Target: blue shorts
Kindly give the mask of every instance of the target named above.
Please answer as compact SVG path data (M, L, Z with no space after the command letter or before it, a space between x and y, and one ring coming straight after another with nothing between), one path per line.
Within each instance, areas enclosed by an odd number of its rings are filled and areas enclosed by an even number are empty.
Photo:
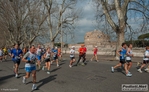
M41 60L41 56L36 55L38 56L37 57L36 56L37 60Z
M25 71L27 72L31 72L35 70L36 70L36 66L33 66L29 67L25 67Z

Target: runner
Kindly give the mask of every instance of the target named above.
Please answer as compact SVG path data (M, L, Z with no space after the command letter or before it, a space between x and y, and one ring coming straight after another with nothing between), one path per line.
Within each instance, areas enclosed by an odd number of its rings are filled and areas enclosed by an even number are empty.
M58 68L59 67L58 56L58 51L56 46L55 49L52 50L53 54L53 61L51 62L52 64L55 60Z
M20 64L21 58L23 53L21 49L20 49L18 44L16 44L14 48L14 49L11 50L11 54L12 60L14 63L14 67L15 65L14 69L15 77L18 78L19 77L18 74L18 69Z
M131 66L132 68L132 62L131 58L134 56L132 52L132 46L133 48L132 44L129 44L128 46L127 53L125 54L127 54L126 58L126 62L125 66L126 76L129 72L131 75L130 70Z
M98 59L97 55L98 49L96 45L95 48L93 50L94 54L93 52L93 58L92 56L91 61L95 58L98 63Z
M35 84L36 82L36 63L35 65L36 57L36 48L33 46L31 46L30 51L27 52L24 56L22 60L22 61L26 63L25 66L26 75L24 76L22 81L25 85L26 81L26 79L29 78L31 73L32 73L33 81L33 83L32 90L36 90L37 88Z
M142 70L141 69L145 67L149 62L149 46L146 46L146 50L144 54L143 63L139 69L138 68L138 72L142 73ZM146 68L145 71L148 71L148 68Z
M69 66L71 68L73 63L75 62L75 46L72 46L71 50L70 51L70 60L71 58Z
M3 58L3 52L1 47L0 49L0 62L2 62Z
M114 69L115 69L122 66L124 63L124 68L126 64L125 57L126 59L126 55L127 49L126 51L127 46L126 43L122 43L122 47L117 53L120 57L120 63L113 67L111 67L111 70L114 74ZM128 70L125 70L126 73L126 76L130 77L131 76L133 75L131 74L126 72Z
M4 47L3 52L3 59L6 61L8 53L7 49L8 48Z
M45 60L44 58L45 64L46 65L42 67L42 69L43 71L46 67L47 69L47 74L50 74L50 65L51 65L50 61L51 53L50 48L51 47L47 48L46 53L44 55Z
M84 44L82 44L78 51L79 51L79 58L76 64L76 67L79 63L81 58L83 58L83 62L82 65L84 65L86 58L85 59L86 55L86 48Z
M58 57L61 62L62 59L62 54L60 46L58 49Z
M36 50L37 58L37 64L39 69L41 69L41 62L42 52L41 45L38 45L37 52Z

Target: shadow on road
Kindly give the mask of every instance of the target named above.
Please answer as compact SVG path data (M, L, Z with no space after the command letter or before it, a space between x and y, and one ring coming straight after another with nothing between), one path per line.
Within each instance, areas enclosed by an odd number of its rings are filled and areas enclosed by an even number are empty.
M12 77L14 77L14 74L12 74L7 76L1 77L0 78L0 85L3 83L5 83L1 81L4 81Z
M120 72L125 75L125 74L121 68L117 68L117 72Z
M42 84L38 85L38 89L37 90L42 86L50 82L51 81L56 79L55 76L56 78L57 74L53 75L52 75L46 78L39 81L40 82L37 82Z
M57 68L52 70L51 72L54 72L62 68L60 67Z

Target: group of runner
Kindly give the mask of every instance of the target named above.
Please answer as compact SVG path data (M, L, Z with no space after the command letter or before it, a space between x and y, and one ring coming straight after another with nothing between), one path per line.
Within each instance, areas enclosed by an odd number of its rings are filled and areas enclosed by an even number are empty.
M32 90L33 90L37 88L35 84L36 84L36 67L37 65L39 69L45 70L46 67L47 71L47 74L50 74L50 68L52 63L55 62L56 62L57 67L59 67L59 57L61 57L61 50L56 47L52 48L49 47L45 48L41 48L41 45L38 45L37 48L33 45L29 48L26 47L22 50L20 49L18 44L14 45L14 47L9 49L9 50L5 48L6 49L1 49L0 47L0 60L3 60L1 59L6 57L7 56L3 57L3 54L4 50L8 54L4 54L5 55L9 54L11 58L14 63L14 69L15 77L17 78L19 77L18 72L19 66L21 61L25 62L25 68L26 74L23 78L22 82L25 83L26 83L26 81L30 76L31 72L32 74L33 79L33 83ZM122 67L124 64L124 69L127 77L128 75L128 77L132 76L132 72L131 74L130 69L132 66L132 57L134 56L132 50L133 47L132 44L129 44L127 47L126 43L122 43L122 48L118 50L117 54L120 56L120 63L113 67L111 67L111 70L114 74L114 70L119 67ZM79 49L78 48L79 56L78 60L75 65L74 63L75 61L75 46L72 46L70 50L70 60L69 67L72 68L73 66L77 66L80 64L80 60L82 60L82 61L81 65L85 65L86 61L86 55L87 49L83 43ZM149 46L147 46L146 49L143 60L143 64L141 66L138 70L138 72L142 73L141 69L147 65L149 61ZM98 62L97 54L98 50L98 48L96 45L93 50L93 55L90 61L93 61L94 57L97 62ZM41 61L44 61L45 65L41 66ZM148 71L149 73L149 67L144 70L147 71Z
M25 83L26 83L26 79L29 78L31 73L32 73L33 81L33 83L32 90L36 89L36 84L35 86L36 80L36 67L37 65L39 69L45 70L46 67L47 69L47 74L50 74L50 66L52 62L56 61L57 67L59 67L59 65L58 58L61 57L61 52L60 48L55 47L51 49L50 47L45 48L47 49L41 48L41 45L38 45L37 48L33 45L29 48L26 47L22 49L21 50L18 44L15 44L10 50L10 52L8 49L4 48L4 50L0 49L0 60L5 59L6 59L6 56L9 55L11 57L14 64L13 66L15 75L16 78L20 77L19 76L18 72L19 66L21 62L21 61L25 62L25 68L26 74L23 78L22 82ZM44 61L45 63L45 65L41 67L41 61ZM5 52L9 52L7 54L3 53ZM53 58L53 59L51 58L52 56Z
M130 69L132 66L132 58L134 55L132 51L133 45L131 44L130 43L127 47L126 43L122 43L122 47L119 51L118 49L117 55L118 53L120 60L118 64L113 67L111 67L111 70L114 74L114 71L116 68L124 66L124 68L126 76L131 77L132 75L131 71L130 73ZM146 46L146 51L145 51L142 65L140 65L140 69L139 67L138 72L142 73L142 69L149 63L149 46ZM149 72L149 66L144 70L147 72Z

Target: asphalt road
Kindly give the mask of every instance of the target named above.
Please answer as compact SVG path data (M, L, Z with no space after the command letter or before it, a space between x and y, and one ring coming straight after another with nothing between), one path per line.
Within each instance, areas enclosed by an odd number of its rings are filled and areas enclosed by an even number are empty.
M110 60L110 56L99 56L100 60L100 62L89 61L86 66L79 66L70 68L68 67L69 63L69 59L68 55L65 55L64 58L65 60L62 61L59 68L56 67L56 63L51 66L51 73L50 75L46 74L46 71L37 71L37 85L38 89L33 92L122 92L121 87L122 84L149 84L149 73L143 72L142 74L138 72L137 73L136 63L133 63L133 67L131 69L132 77L126 77L123 70L119 68L114 72L116 73L111 73L111 66L117 65L118 61L116 61ZM31 77L27 80L27 84L23 84L22 81L22 76L24 76L25 75L24 64L25 63L21 62L19 73L20 78L15 78L14 75L12 68L13 63L10 59L5 62L0 62L0 92L31 92L32 82L32 77ZM143 58L136 58L135 61L137 60L139 61ZM89 59L91 57L90 55L86 57ZM149 91L145 91L148 92L149 92Z

